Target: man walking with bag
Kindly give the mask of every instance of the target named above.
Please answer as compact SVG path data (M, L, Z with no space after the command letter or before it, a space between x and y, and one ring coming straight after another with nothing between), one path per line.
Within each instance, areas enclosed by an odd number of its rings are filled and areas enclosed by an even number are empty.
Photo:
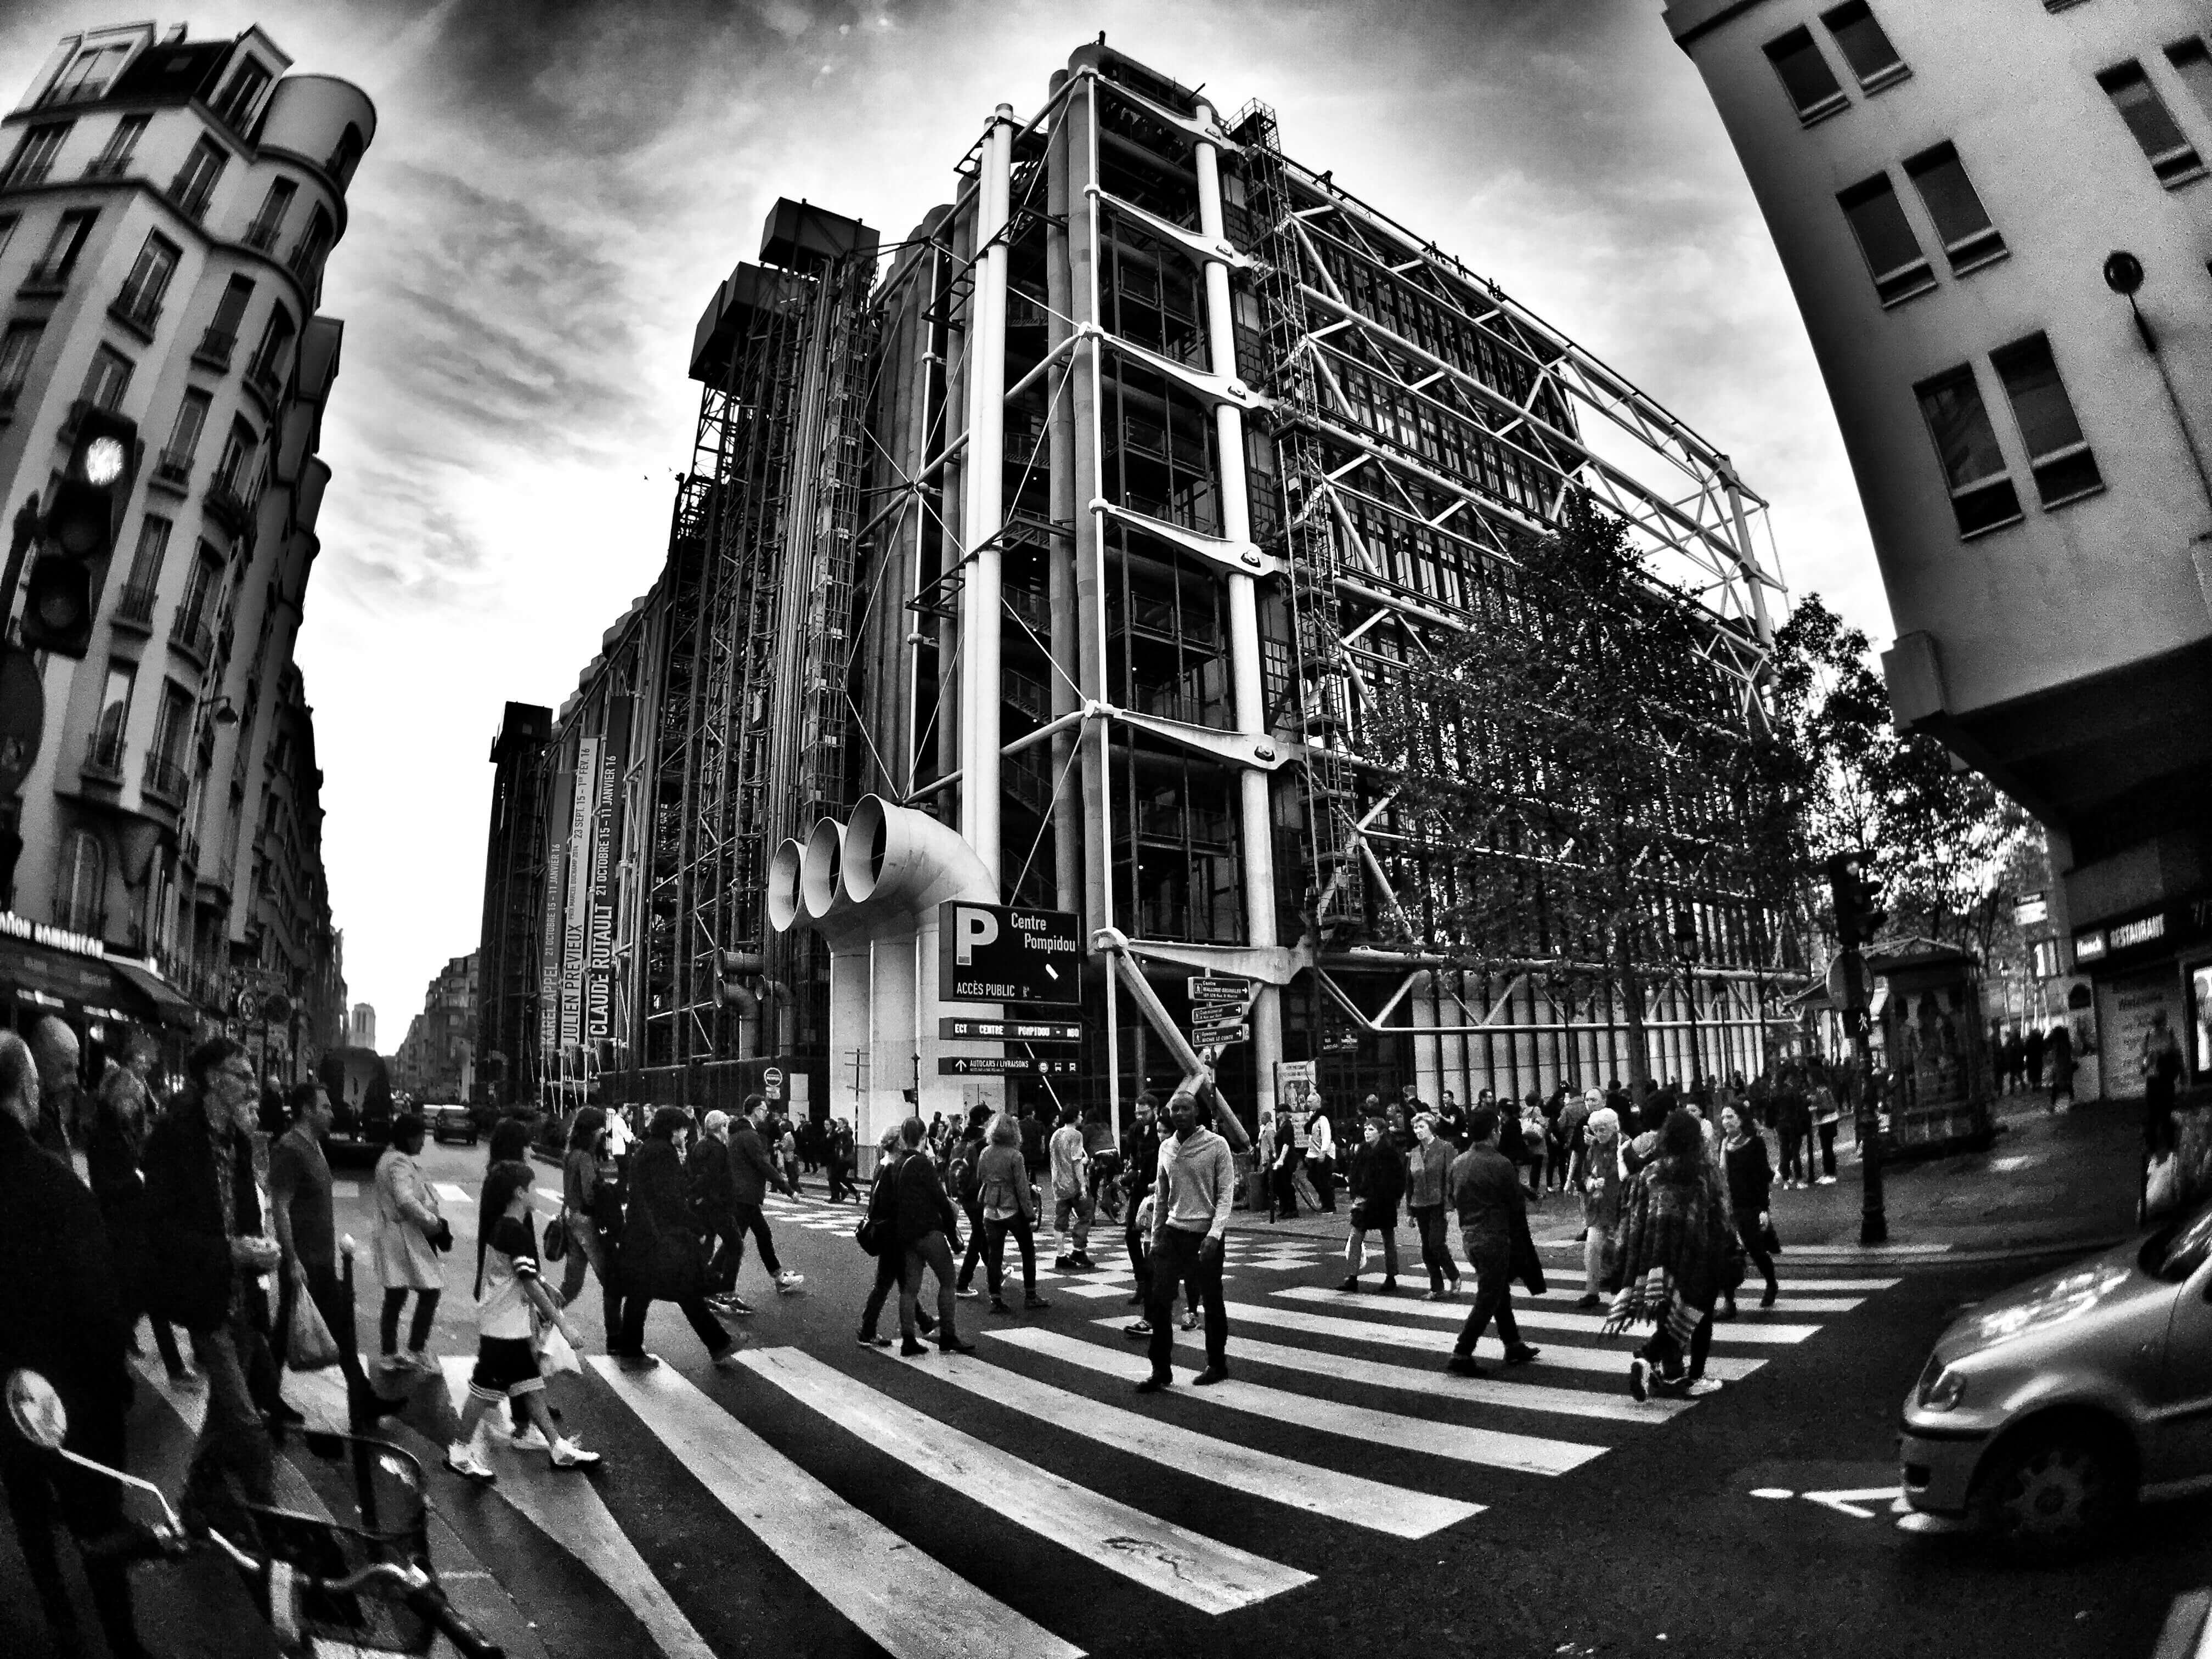
M302 1294L312 1303L336 1346L337 1362L347 1385L351 1419L356 1431L386 1411L398 1410L404 1401L383 1401L372 1389L359 1363L351 1293L337 1273L331 1174L322 1145L335 1116L323 1085L310 1079L294 1085L287 1096L290 1127L271 1145L269 1159L272 1232L283 1255L276 1337L295 1370L321 1369L319 1364L303 1365L292 1350L293 1323Z
M1470 1147L1452 1164L1449 1182L1450 1200L1461 1219L1463 1250L1478 1279L1475 1300L1445 1368L1455 1374L1478 1377L1487 1375L1474 1358L1475 1346L1493 1316L1498 1321L1509 1365L1535 1358L1537 1350L1521 1342L1509 1305L1516 1220L1525 1231L1526 1195L1515 1166L1497 1147L1500 1121L1517 1131L1517 1122L1489 1106L1479 1105L1469 1115Z

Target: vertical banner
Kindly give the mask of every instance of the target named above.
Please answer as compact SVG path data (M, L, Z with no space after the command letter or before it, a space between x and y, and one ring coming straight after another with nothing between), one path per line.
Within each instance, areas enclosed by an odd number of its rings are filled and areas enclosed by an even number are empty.
M593 804L597 790L599 742L588 736L579 740L570 819L567 907L562 954L563 988L562 1004L561 1041L564 1052L580 1042L593 840Z
M622 788L627 756L630 699L619 697L609 699L606 727L600 743L593 818L594 842L591 869L589 941L586 1005L587 1039L594 1045L612 1036L611 1013L617 896L611 876L622 835Z
M561 983L562 903L565 848L562 837L556 834L548 846L540 934L540 1004L539 1042L541 1067L551 1061L558 1043Z

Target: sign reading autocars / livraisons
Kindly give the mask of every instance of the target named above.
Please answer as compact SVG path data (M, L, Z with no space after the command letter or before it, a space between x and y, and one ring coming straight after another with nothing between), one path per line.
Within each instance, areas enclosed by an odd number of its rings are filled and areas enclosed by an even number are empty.
M1073 913L951 901L940 905L939 1000L943 1000L1073 1005L1079 1001L1079 919Z

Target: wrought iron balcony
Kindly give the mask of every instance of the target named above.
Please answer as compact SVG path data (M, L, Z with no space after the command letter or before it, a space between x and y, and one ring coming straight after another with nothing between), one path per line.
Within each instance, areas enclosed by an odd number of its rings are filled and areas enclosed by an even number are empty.
M179 609L173 619L169 637L171 646L196 662L197 665L204 667L212 652L213 641L210 629L202 617Z
M249 505L239 493L234 477L229 474L220 474L208 483L204 498L206 509L216 517L233 535L243 533L250 523L251 511Z
M18 289L24 295L58 294L65 289L73 267L70 261L57 260L40 263L31 270Z
M157 327L162 307L161 296L149 287L127 282L109 308L111 315L141 334L149 343Z
M128 585L119 592L110 619L115 627L130 629L143 634L151 634L153 614L157 602L158 590L153 583Z
M241 240L246 246L257 252L271 252L281 231L283 221L281 216L257 220L247 228Z
M159 455L155 464L152 482L182 491L188 489L192 465L192 455L189 452L165 449Z
M182 767L155 752L149 752L146 757L142 775L142 790L144 794L181 811L188 793L188 781Z
M203 222L211 198L213 185L211 180L191 179L183 173L172 180L166 192L172 202L183 215L196 223Z
M123 780L125 745L124 731L118 729L95 731L88 743L82 775L86 780L119 785Z
M237 338L235 332L210 326L204 332L193 354L193 362L224 374L229 368Z
M123 177L130 167L132 158L129 153L118 154L101 154L86 164L83 178L93 179Z

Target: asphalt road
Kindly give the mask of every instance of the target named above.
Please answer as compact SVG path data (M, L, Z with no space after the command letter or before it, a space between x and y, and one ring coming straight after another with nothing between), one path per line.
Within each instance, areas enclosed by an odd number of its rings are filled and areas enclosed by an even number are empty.
M1723 1328L1715 1356L1738 1380L1685 1409L1636 1413L1625 1394L1626 1345L1578 1328L1569 1297L1523 1305L1543 1359L1470 1391L1437 1376L1455 1328L1414 1299L1335 1297L1342 1265L1311 1240L1271 1243L1265 1224L1241 1225L1231 1283L1232 1389L1133 1397L1140 1352L1116 1333L1126 1285L1048 1280L1051 1310L1008 1322L958 1304L975 1356L902 1361L854 1345L852 1330L873 1267L849 1240L852 1218L809 1199L775 1218L779 1249L809 1279L804 1295L779 1297L749 1260L746 1366L715 1370L672 1306L655 1309L647 1341L669 1364L642 1382L590 1366L600 1335L595 1293L580 1298L587 1373L555 1385L566 1419L606 1462L583 1476L502 1449L490 1490L434 1475L439 1510L560 1659L616 1651L685 1655L1936 1655L1993 1658L2148 1655L2172 1595L2212 1578L2212 1503L2148 1510L2094 1559L2064 1571L2017 1570L1969 1540L1900 1534L1887 1510L1897 1406L1950 1312L2031 1270L2026 1262L1934 1271L1784 1260L1785 1306ZM427 1155L460 1235L434 1346L457 1363L473 1352L468 1292L480 1150L452 1147ZM405 1419L421 1452L442 1443L446 1389L425 1381ZM341 1225L366 1240L365 1206L341 1200ZM1102 1265L1119 1260L1118 1228L1093 1246ZM370 1281L360 1307L366 1345L374 1346ZM0 1552L0 1585L21 1568ZM1177 1349L1183 1385L1197 1357Z

